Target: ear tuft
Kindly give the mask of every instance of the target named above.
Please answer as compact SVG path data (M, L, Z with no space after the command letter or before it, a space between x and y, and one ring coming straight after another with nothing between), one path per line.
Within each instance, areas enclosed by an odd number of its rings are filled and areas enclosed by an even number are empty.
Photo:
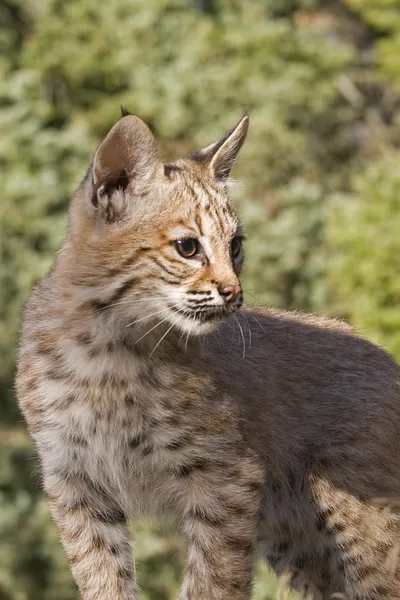
M244 142L247 135L249 123L249 116L246 110L237 124L224 136L218 141L205 148L195 152L188 156L194 160L207 163L214 177L219 180L225 182L229 177L231 170L235 163L239 152Z
M133 113L131 113L122 105L120 106L121 114L121 118L131 115Z

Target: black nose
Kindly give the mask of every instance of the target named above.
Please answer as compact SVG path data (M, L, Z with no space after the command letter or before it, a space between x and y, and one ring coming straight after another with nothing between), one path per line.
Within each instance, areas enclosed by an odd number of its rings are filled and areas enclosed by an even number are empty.
M228 285L226 286L222 286L218 288L219 293L224 299L226 303L231 303L235 302L239 307L242 302L242 291L240 285Z

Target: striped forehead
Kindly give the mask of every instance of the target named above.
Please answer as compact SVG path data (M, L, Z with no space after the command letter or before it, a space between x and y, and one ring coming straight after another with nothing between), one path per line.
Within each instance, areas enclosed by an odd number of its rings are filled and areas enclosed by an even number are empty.
M190 187L190 218L194 223L200 237L215 238L215 241L225 237L233 237L239 226L239 220L226 195L216 188L210 185L202 184L195 182Z

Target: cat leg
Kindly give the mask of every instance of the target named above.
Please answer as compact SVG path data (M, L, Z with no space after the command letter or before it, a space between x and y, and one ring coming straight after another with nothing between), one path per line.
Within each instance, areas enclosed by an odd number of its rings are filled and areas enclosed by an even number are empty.
M224 470L219 463L218 472L208 474L202 469L201 473L188 474L186 503L183 528L188 547L188 558L183 587L180 596L181 600L245 600L251 598L256 539L258 526L258 517L261 494L261 477L251 477L252 469L245 466L237 468L231 480L226 477L228 469Z
M398 516L391 511L390 506L380 505L373 501L363 501L343 490L335 488L321 478L314 484L319 507L317 526L324 539L325 543L335 558L335 568L331 569L332 579L331 592L342 591L346 599L353 600L400 600L400 528Z
M138 597L133 568L133 561L126 516L117 503L83 473L68 474L63 476L58 472L45 474L45 488L52 515L58 527L74 578L79 588L83 600L134 600Z

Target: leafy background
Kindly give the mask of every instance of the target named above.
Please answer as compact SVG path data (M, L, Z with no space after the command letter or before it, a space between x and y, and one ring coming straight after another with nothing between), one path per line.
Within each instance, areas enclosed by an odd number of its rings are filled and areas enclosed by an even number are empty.
M67 204L100 140L118 117L120 103L146 120L162 143L166 160L215 140L238 119L244 107L251 113L251 130L234 175L244 183L233 194L248 233L245 285L249 301L343 317L400 359L400 155L400 9L398 0L106 0L2 0L0 7L0 581L0 600L72 600L78 597L40 490L35 459L13 396L14 359L21 310L31 287L48 270L66 227ZM179 541L169 529L161 533L157 522L136 524L137 566L145 599L169 600L177 596L184 554ZM256 585L256 600L275 598L277 585L272 575L260 567Z

